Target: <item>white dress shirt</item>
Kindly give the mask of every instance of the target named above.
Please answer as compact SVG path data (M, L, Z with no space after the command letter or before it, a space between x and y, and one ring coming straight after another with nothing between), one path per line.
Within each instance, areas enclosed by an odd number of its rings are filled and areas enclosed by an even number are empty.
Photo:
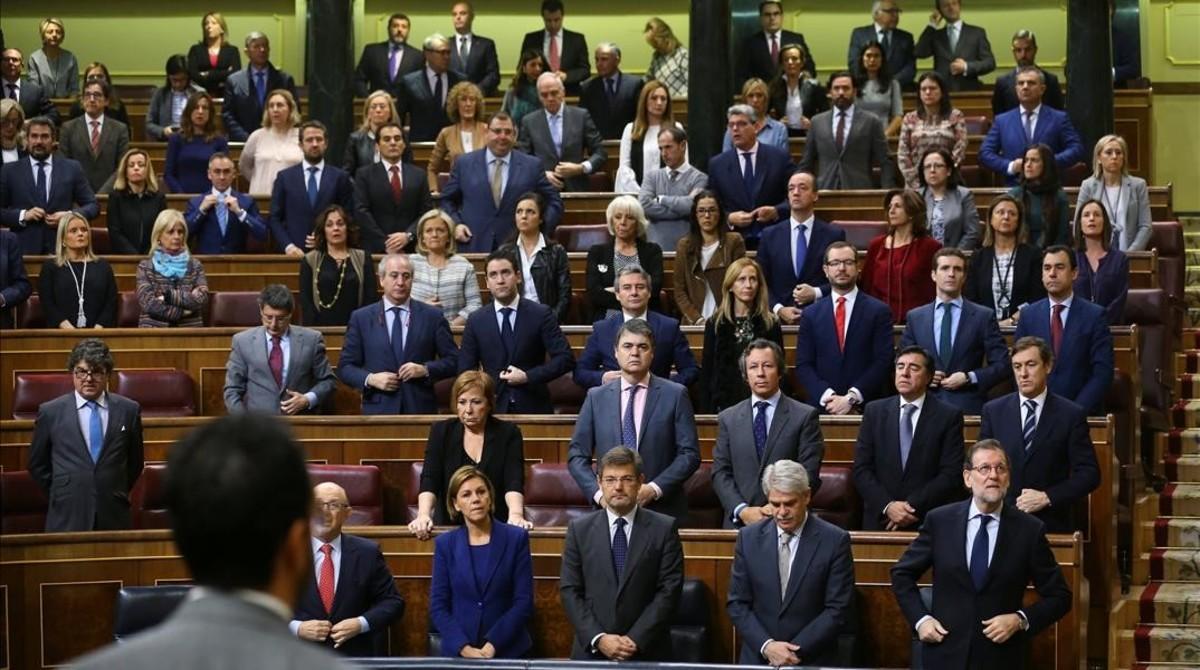
M330 553L330 559L333 563L334 569L334 593L336 594L338 581L341 575L340 565L342 558L342 536L340 535L329 542L332 549ZM325 543L318 538L312 537L311 542L313 554L314 575L319 576L323 562L325 558L321 548ZM364 616L358 616L358 620L361 628L360 635L370 632L370 624ZM293 634L298 636L301 621L292 619L289 624L289 628ZM338 621L330 621L335 625ZM320 577L314 577L315 581Z
M74 394L77 413L77 419L86 443L90 441L90 432L91 410L87 405L88 401L76 391ZM95 401L99 407L103 431L103 435L107 435L109 420L109 409L107 393L102 393ZM96 446L97 449L103 445L89 445L89 447Z
M836 324L837 301L839 297L845 297L844 311L845 310L843 342L850 326L854 307L859 290L856 286L844 295L839 294L836 290L831 290L830 298L832 302L832 308L834 316L834 323ZM854 398L857 404L862 404L863 396L860 390L852 386L846 393ZM833 388L827 388L820 397L819 402L822 406L835 394Z

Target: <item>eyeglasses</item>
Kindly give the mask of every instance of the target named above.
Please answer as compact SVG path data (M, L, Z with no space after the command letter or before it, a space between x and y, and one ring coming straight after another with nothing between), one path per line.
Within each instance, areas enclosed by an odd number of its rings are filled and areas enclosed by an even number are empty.
M606 486L612 487L617 485L618 483L622 485L627 486L634 484L637 480L637 478L633 476L625 476L619 477L608 476L601 479L602 483Z
M75 379L82 381L92 379L99 379L105 377L107 373L102 370L92 370L81 368L76 368L72 371Z
M942 163L932 163L924 165L924 170L946 169L946 165Z
M699 215L711 216L717 214L719 210L718 208L710 208L704 207L702 208L696 208L696 214Z
M81 96L85 99L102 99L105 97L103 93L99 92L93 92L86 92Z
M1003 476L1009 472L1008 466L1002 464L994 466L988 465L983 465L970 468L971 469L985 477L990 477L993 473L998 476Z
M831 260L825 262L825 266L830 267L850 267L857 264L856 259L846 259L842 260Z
M349 504L338 502L316 502L316 507L325 511L336 511L350 508Z

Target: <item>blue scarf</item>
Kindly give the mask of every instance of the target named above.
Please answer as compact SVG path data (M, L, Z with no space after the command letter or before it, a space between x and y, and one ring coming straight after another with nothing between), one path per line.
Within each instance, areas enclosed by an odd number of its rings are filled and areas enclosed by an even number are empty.
M166 278L179 279L185 275L190 261L190 255L186 248L175 254L171 254L160 247L156 247L152 256L152 261L155 271Z

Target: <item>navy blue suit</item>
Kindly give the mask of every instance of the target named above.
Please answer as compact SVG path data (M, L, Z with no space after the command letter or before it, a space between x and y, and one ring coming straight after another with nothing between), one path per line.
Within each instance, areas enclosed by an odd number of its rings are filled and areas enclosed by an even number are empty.
M1052 504L1035 514L1046 524L1047 532L1068 533L1085 528L1086 516L1073 514L1075 505L1099 486L1100 478L1095 449L1090 437L1084 410L1074 403L1051 392L1047 396L1036 427L1030 448L1025 451L1022 431L1025 412L1021 407L1024 401L1016 392L991 401L984 406L981 419L980 439L994 438L1000 441L1006 451L1012 471L1007 503L1013 504L1024 487L1046 492Z
M939 305L937 301L910 310L907 315L906 326L900 341L900 349L914 344L923 347L935 359L935 370L941 370L948 376L956 372L975 373L977 383L951 390L931 387L930 392L940 400L956 407L968 414L979 414L987 398L987 392L993 386L1011 376L1010 361L1006 345L1000 333L994 311L964 299L957 332L952 336L953 345L949 361L941 361L938 356L937 335L934 331L934 310Z
M401 119L407 114L410 121L409 142L433 142L442 128L452 124L440 99L434 98L434 92L430 87L426 67L403 75L398 84L397 108ZM442 75L445 88L441 93L448 98L449 89L465 79L464 75L453 70L447 70Z
M464 646L480 647L489 642L494 646L497 658L522 658L533 645L528 627L533 608L533 573L528 534L525 530L494 520L486 553L487 583L477 584L466 527L460 527L435 538L432 584L430 590L430 624L441 634L441 655L457 658Z
M756 259L761 267L767 286L770 305L794 306L793 289L800 284L807 284L820 290L825 294L829 294L829 282L823 271L823 256L828 245L836 241L845 241L845 231L818 219L814 218L807 246L807 250L801 276L796 275L792 257L793 244L791 219L786 217L777 224L767 227L762 233Z
M563 204L559 192L546 179L540 159L515 150L508 154L508 176L499 207L495 205L491 196L490 175L486 163L487 149L480 149L460 156L454 163L447 183L441 194L441 206L458 223L467 225L473 235L468 243L459 245L459 252L490 252L508 241L515 233L514 215L518 197L526 192L535 191L542 195L546 202L546 208L542 215L544 233L549 240L553 237L553 231L563 213Z
M4 305L0 309L0 329L15 327L16 307L24 303L32 293L32 287L25 269L19 241L15 234L9 231L0 231L0 293L4 300Z
M256 79L249 64L246 68L233 73L225 80L225 92L221 116L230 141L245 142L252 132L260 128L264 110L263 105L259 103L259 93ZM287 90L298 100L293 77L268 63L265 81L266 85L264 94L277 89Z
M49 198L44 198L36 192L35 165L30 160L19 160L0 167L0 224L8 227L19 237L23 255L53 254L56 229L40 221L27 223L19 220L21 211L41 206L47 213L74 210L90 220L99 216L99 207L80 163L60 155L50 157Z
M337 648L338 652L350 656L369 657L387 655L387 626L401 618L406 604L395 587L393 577L378 546L372 541L342 533L340 537L342 553L331 612L326 612L317 589L316 572L310 579L296 606L294 620L325 620L335 624L345 619L362 616L367 619L370 631L352 638ZM330 635L323 644L333 650L333 641Z
M363 393L362 413L367 415L380 414L435 414L437 410L434 383L440 379L452 377L456 371L457 350L447 322L440 310L410 298L411 315L405 337L403 355L398 358L393 350L382 301L359 308L352 313L346 331L336 374L343 383ZM406 361L424 364L429 371L426 377L401 383L398 390L389 393L365 385L368 374L383 371L396 372Z
M306 236L312 232L317 215L329 205L340 205L348 214L354 212L354 188L349 175L326 160L319 179L316 206L310 204L307 188L308 168L307 161L280 171L275 180L272 191L269 225L274 240L279 251L284 252L290 243L304 250Z
M780 221L785 221L790 211L787 202L786 185L793 166L790 155L782 149L758 142L757 156L755 160L753 187L748 191L743 176L743 161L740 151L735 148L713 157L709 164L709 188L715 192L724 212L749 211L767 205L776 207ZM757 241L766 225L757 221L749 226L738 229L747 241Z
M1043 142L1054 151L1056 163L1060 172L1085 158L1085 151L1079 135L1073 126L1067 113L1042 104L1039 111L1032 141L1027 140L1024 127L1023 108L1019 107L997 115L980 148L979 157L980 164L998 174L1005 176L1008 186L1016 186L1019 181L1020 174L1008 174L1008 165L1012 161L1023 157L1027 147Z
M864 403L880 396L893 363L892 317L890 309L878 300L859 290L852 310L847 313L848 323L843 352L838 346L834 315L833 294L827 295L806 308L799 324L796 353L796 373L800 384L807 392L809 402L820 409L819 400L826 389L832 389L836 395L845 395L850 388L856 388L862 393Z
M1055 358L1048 382L1050 391L1079 405L1092 415L1103 414L1104 399L1113 379L1115 367L1112 338L1104 308L1075 295L1067 312L1060 349ZM1025 336L1037 336L1051 344L1050 320L1051 308L1048 297L1022 308L1013 341Z
M502 337L494 302L474 311L468 319L462 337L458 360L458 373L482 366L483 370L496 381L496 405L493 412L512 414L548 414L553 412L548 383L574 369L575 359L551 309L531 300L519 299L515 315L513 337L507 341ZM526 384L511 386L498 376L509 364L526 372L528 379Z
M685 386L692 384L699 376L699 369L686 337L681 331L677 320L649 310L645 317L654 336L655 354L651 367L652 374ZM583 353L579 358L573 376L575 383L585 389L600 386L605 371L620 371L615 356L616 335L625 321L622 313L594 322ZM676 372L670 373L673 364Z
M246 217L243 221L229 211L225 233L221 233L215 205L206 212L200 211L200 204L209 193L200 194L189 200L185 218L192 241L192 253L207 255L230 254L243 254L247 252L247 234L259 240L265 240L267 236L267 226L261 219L255 199L248 195L231 191L229 192L236 197L240 206L246 213Z

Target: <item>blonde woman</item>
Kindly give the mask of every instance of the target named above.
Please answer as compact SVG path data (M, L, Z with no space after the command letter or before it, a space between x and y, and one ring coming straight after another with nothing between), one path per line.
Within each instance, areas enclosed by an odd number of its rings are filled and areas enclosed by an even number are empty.
M435 194L439 192L438 174L442 172L450 172L456 159L461 155L484 147L487 135L487 125L484 121L484 99L481 89L473 83L465 81L453 86L448 93L446 105L446 113L453 124L441 129L435 141L435 145L427 166L428 185L430 192Z
M358 129L351 133L344 153L343 166L352 179L360 168L373 164L380 160L377 148L377 132L386 123L400 123L400 118L395 105L395 101L387 91L377 90L369 94L363 102L362 112L362 122Z
M646 80L657 80L666 85L672 97L688 98L688 80L689 58L688 51L679 41L668 24L657 16L648 20L644 29L644 38L654 51L646 76Z
M150 156L144 149L134 148L126 152L119 161L111 194L109 198L107 218L111 249L114 254L140 255L150 250L152 237L151 232L158 214L167 208L165 196L160 188Z
M11 98L2 98L0 102L0 154L3 164L15 162L26 155L24 128L25 114L19 103Z
M456 242L452 233L454 226L452 219L443 210L433 209L421 216L416 227L416 253L409 255L413 271L412 297L441 310L451 326L465 326L467 317L482 305L478 281L473 264L457 252Z
M658 140L659 131L667 125L683 126L674 120L669 89L665 84L652 80L646 82L640 93L635 120L624 127L619 146L619 165L615 179L615 192L638 193L645 173L662 166Z
M62 19L51 17L40 22L39 31L43 47L31 53L28 63L27 74L28 79L40 85L47 96L53 98L75 97L79 91L79 68L77 59L71 52L60 47L65 40L65 27Z
M263 118L262 127L254 131L247 140L238 164L240 173L249 176L250 182L249 193L253 195L266 195L271 193L277 174L284 169L300 163L303 159L303 153L299 143L298 127L301 121L296 101L288 90L277 89L268 93Z
M203 311L208 302L209 296L205 273L200 261L191 256L187 247L188 229L182 213L172 208L161 212L155 221L151 235L154 245L147 258L139 262L136 273L137 296L140 309L139 327L199 327L203 325Z
M38 293L47 328L64 329L115 327L117 322L118 294L116 280L111 266L103 259L97 257L92 246L91 230L87 219L75 212L68 212L59 220L56 235L54 256L45 261L40 271Z
M229 30L226 21L220 13L211 12L202 16L202 40L190 48L187 58L189 72L192 80L206 89L211 94L217 97L223 96L224 83L230 74L241 69L240 55L236 46L228 43Z
M742 257L729 264L721 286L721 303L715 314L705 323L704 342L701 366L704 395L712 412L716 413L750 397L750 391L741 373L738 362L747 345L756 339L767 339L783 347L783 340L780 322L770 309L765 280L760 266L753 259Z
M1112 224L1114 246L1123 251L1142 251L1148 248L1152 231L1151 214L1147 184L1145 180L1130 174L1128 168L1128 145L1122 136L1112 134L1102 137L1096 144L1094 150L1093 175L1082 182L1077 199L1078 204L1097 199L1104 207ZM1079 212L1078 205L1074 219L1078 228Z

